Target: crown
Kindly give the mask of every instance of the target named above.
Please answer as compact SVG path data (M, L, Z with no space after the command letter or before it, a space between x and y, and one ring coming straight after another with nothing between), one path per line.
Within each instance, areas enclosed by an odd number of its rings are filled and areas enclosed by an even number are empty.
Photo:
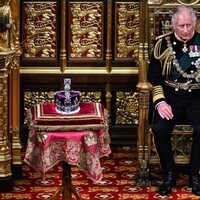
M81 96L81 92L72 90L70 90L71 88L71 79L64 79L64 90L60 91L56 91L55 94L55 98L56 110L58 113L65 114L72 114L76 113L80 111L79 103L80 103Z

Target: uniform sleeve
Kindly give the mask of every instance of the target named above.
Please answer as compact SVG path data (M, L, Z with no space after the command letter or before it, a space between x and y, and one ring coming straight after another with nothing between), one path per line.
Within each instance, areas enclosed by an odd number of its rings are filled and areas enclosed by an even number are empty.
M154 108L159 102L164 101L165 101L164 91L163 90L164 82L164 78L162 74L162 68L160 60L159 60L154 57L154 53L152 51L152 53L149 66L148 75L148 80L153 86L152 95Z

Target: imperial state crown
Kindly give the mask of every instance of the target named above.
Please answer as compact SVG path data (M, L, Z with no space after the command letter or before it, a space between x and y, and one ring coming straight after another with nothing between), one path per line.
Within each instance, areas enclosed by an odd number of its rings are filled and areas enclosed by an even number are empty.
M56 91L55 94L55 98L56 110L58 113L65 114L74 114L80 111L79 103L80 103L81 96L81 92L79 91L77 91L71 90L71 79L66 79L68 78L64 79L64 90L60 91Z

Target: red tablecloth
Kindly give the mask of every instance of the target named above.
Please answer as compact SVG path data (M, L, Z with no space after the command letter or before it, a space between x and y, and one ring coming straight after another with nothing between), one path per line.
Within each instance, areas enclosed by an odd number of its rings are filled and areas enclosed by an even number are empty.
M29 135L28 143L24 160L25 162L43 175L56 164L61 161L66 161L72 165L78 165L88 176L88 177L94 181L98 181L102 179L102 174L100 160L101 156L106 156L111 152L109 144L110 140L108 132L108 126L106 120L106 115L105 110L101 104L88 102L88 103L80 103L80 112L72 115L66 115L58 114L55 110L55 104L51 103L39 104L32 107L27 118L30 130Z

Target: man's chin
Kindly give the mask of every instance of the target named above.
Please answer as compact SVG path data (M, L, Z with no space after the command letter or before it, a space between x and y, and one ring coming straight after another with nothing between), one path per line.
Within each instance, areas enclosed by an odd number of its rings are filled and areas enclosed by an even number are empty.
M182 37L181 40L186 41L190 40L192 37Z
M181 39L185 41L189 40L194 36L192 35L188 36L182 36Z

